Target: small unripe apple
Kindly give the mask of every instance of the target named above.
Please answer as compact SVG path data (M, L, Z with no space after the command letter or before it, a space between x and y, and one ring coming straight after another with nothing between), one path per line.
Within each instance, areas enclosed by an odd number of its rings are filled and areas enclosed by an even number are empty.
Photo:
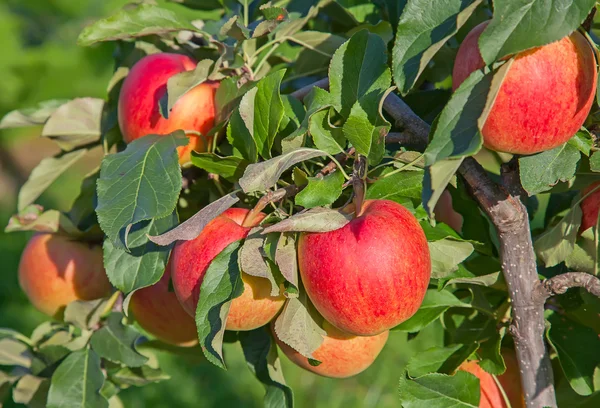
M204 275L213 259L230 244L247 236L251 228L242 225L248 213L248 209L231 208L211 221L194 240L181 241L176 244L171 255L171 273L174 290L181 304L190 316L195 316L196 308ZM244 286L244 290L241 296L232 300L226 324L226 330L252 330L268 323L272 320L282 307L285 299L282 295L278 296L271 296L271 283L265 278L251 276L242 272L241 276ZM266 216L262 213L255 220L257 224Z
M385 331L375 336L356 336L343 332L324 320L323 325L326 334L320 347L312 353L315 359L322 363L318 365L310 365L308 359L280 340L272 327L277 344L288 358L297 365L309 371L322 376L334 378L347 378L358 374L365 370L374 362L386 343L389 332Z
M73 300L91 300L100 298L110 295L111 286L107 278L103 265L102 248L98 246L72 240L65 236L55 234L41 233L33 236L29 241L21 256L18 273L20 285L32 304L40 311L50 316L54 316Z
M468 372L478 377L480 381L480 399L479 408L508 408L501 390L503 390L512 408L525 408L525 404L521 386L518 363L513 352L508 352L504 351L502 354L506 365L506 369L505 373L497 377L498 384L492 375L483 370L475 360L465 362L457 369ZM500 390L498 382L502 388Z
M192 346L198 343L197 331L194 319L184 310L179 302L175 293L169 290L170 270L168 265L162 278L154 285L140 289L133 294L130 304L131 310L137 322L149 333L164 342L178 346Z
M387 200L368 200L363 203L362 213L340 229L323 233L305 233L301 235L298 248L299 269L306 291L316 308L325 319L343 331L360 336L372 336L386 331L410 318L420 307L427 289L431 272L431 262L428 244L424 233L416 218L400 204Z
M482 130L484 145L493 150L516 154L532 154L554 148L566 142L580 129L586 118L594 101L597 81L597 68L593 50L583 35L576 31L554 43L518 53L502 84ZM478 43L479 37L490 22L484 22L474 28L466 37L460 47L455 62L453 73L453 88L457 89L462 82L474 71L483 68L485 64L480 53Z
M197 63L189 57L181 54L163 53L158 53L144 57L134 65L126 78L120 91L118 107L118 118L121 131L125 142L129 143L134 140L149 134L165 135L180 129L185 131L190 141L188 145L177 148L181 164L189 161L192 149L203 153L210 144L211 139L205 136L213 128L215 115L214 96L218 84L214 82L205 82L192 89L182 96L174 105L167 119L162 116L159 109L159 101L167 91L167 82L170 77L177 74L195 69Z
M579 231L581 233L590 228L591 227L596 225L600 208L600 188L598 188L600 186L600 182L596 182L586 188L582 192L582 197L589 193L596 188L598 189L593 192L582 201L580 206L582 211L582 219Z

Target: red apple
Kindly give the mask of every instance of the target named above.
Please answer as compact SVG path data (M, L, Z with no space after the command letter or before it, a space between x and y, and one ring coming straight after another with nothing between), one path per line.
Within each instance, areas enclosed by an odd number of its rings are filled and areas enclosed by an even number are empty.
M564 143L575 135L585 121L595 97L597 78L597 69L593 50L582 34L576 32L554 43L518 53L502 84L482 131L485 146L493 150L516 154L531 154L551 149ZM474 71L485 66L479 50L477 41L489 22L484 22L473 29L466 37L459 49L453 71L453 88L456 89Z
M591 227L596 225L600 208L600 187L598 189L585 198L581 203L582 217L581 225L579 230L580 234ZM581 192L583 197L594 189L600 186L600 182L596 182L586 188Z
M463 222L463 218L461 214L454 210L453 205L452 196L448 190L444 190L437 203L434 210L435 217L437 221L442 222L446 224L456 231L461 233Z
M247 209L231 208L212 220L195 239L187 241L181 241L176 244L171 257L171 271L174 290L183 307L191 316L195 316L202 280L212 260L224 249L230 244L247 236L251 228L242 226L248 211ZM267 279L251 276L242 272L242 280L244 284L244 291L242 295L232 301L226 324L226 330L251 330L262 326L270 322L280 310L284 302L284 296L270 296L271 284ZM262 212L255 222L260 222L265 216Z
M98 246L72 240L66 236L44 233L34 235L28 243L22 254L18 272L20 285L32 304L39 310L48 315L53 316L71 302L77 300L91 300L100 298L110 295L111 286L107 278L103 265L102 248Z
M306 358L278 338L274 330L272 330L278 345L287 357L297 365L309 371L326 377L337 378L346 378L356 375L365 370L373 363L383 348L388 338L389 330L374 336L356 336L343 332L324 320L323 329L327 332L321 345L313 354L314 358L322 363L317 366L311 365Z
M299 266L303 284L314 305L325 319L343 331L356 335L369 336L381 333L403 322L412 316L421 305L430 279L431 263L427 240L416 218L400 204L386 200L366 200L363 206L362 214L340 229L324 233L306 233L301 235L298 248Z
M210 144L211 140L205 136L201 136L194 132L205 135L213 128L215 113L214 98L215 90L218 85L213 82L205 82L195 87L180 98L175 104L167 119L161 116L159 109L159 101L166 92L168 79L176 74L194 69L197 65L195 61L185 55L165 53L159 53L146 56L136 63L132 68L124 82L119 95L118 114L119 123L125 142L129 143L134 140L149 134L168 134L180 129L185 131L190 140L189 145L178 148L179 157L182 164L189 161L192 150L205 151Z
M165 272L159 282L151 286L136 291L131 298L130 306L132 312L140 326L160 340L164 342L178 346L192 346L199 342L195 322L183 308L179 302L175 293L169 291L170 271L168 264Z
M480 381L480 399L479 408L506 408L508 407L502 394L503 390L512 408L525 408L525 404L521 386L518 363L513 352L503 352L506 368L505 373L497 377L498 383L492 375L488 373L480 367L477 361L473 360L465 362L458 369L468 372L478 377ZM502 391L498 384L502 387Z

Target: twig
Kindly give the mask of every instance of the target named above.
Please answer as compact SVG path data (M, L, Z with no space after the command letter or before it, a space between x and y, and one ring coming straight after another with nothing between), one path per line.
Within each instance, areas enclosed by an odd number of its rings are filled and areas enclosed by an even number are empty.
M290 185L283 188L277 190L271 191L261 197L253 209L249 211L244 220L242 224L243 227L249 227L254 226L256 219L262 210L272 203L280 201L288 197L292 197L302 189L295 185Z
M534 296L536 301L543 304L549 297L560 294L564 294L569 288L578 287L584 288L591 294L600 298L600 279L588 273L582 272L567 272L542 281L537 287Z
M355 209L355 213L357 217L361 215L365 197L366 189L366 178L367 162L366 157L361 155L356 155L358 156L354 163L352 179L351 180L354 192L354 198L353 198Z

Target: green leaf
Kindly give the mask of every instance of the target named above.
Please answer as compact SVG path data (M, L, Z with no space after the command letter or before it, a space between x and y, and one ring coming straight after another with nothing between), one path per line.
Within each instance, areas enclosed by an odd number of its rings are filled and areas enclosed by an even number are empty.
M194 165L210 173L217 174L229 181L233 182L238 180L242 176L245 169L249 163L244 159L235 156L221 157L213 153L199 153L192 151L191 160Z
M305 31L301 31L287 37L288 40L296 43L307 49L324 56L331 58L335 52L346 40L344 37L329 33L316 31L307 30Z
M179 130L171 134L163 136L155 135L145 136L130 143L124 151L104 157L97 185L98 203L96 209L100 226L116 247L128 247L127 240L128 229L138 222L155 218L165 217L171 214L175 208L182 185L182 181L176 148L188 143L183 131Z
M298 265L296 245L296 238L294 233L283 232L280 236L278 240L275 255L275 261L286 281L292 284L297 290L299 286L298 279Z
M592 147L594 142L594 138L589 131L584 128L578 132L567 142L578 149L582 153L589 157L590 151Z
M309 311L307 304L307 294L301 290L299 298L290 298L286 303L282 312L275 321L274 328L276 334L280 341L286 344L298 352L303 356L310 359L315 359L312 353L316 351L321 345L326 332L320 326Z
M582 23L596 3L596 0L573 0L565 3L561 0L529 0L525 3L521 0L508 0L494 4L494 13L491 21L479 38L479 46L482 58L488 65L495 61L523 50L544 45L557 41L573 32ZM531 25L532 21L544 22L540 25Z
M557 353L559 361L564 373L573 389L580 395L589 395L594 392L594 372L597 366L600 365L600 356L597 351L600 350L600 339L597 334L593 329L589 328L556 313L552 313L548 320L551 326L547 333L547 338Z
M96 353L101 357L115 363L119 363L131 367L139 367L145 364L149 359L138 352L135 348L135 343L141 335L138 331L131 326L122 324L123 315L120 313L111 313L107 319L106 324L92 335L90 342L91 346Z
M203 353L210 362L221 368L225 368L222 352L222 345L227 317L232 300L242 294L243 288L238 261L238 252L242 241L236 241L228 246L216 256L209 266L204 276L200 290L200 294L195 317L198 332L198 336Z
M28 231L44 232L55 233L60 231L72 236L75 236L81 233L68 217L64 214L56 210L50 210L44 211L42 206L37 205L29 205L17 214L11 217L5 229L5 232Z
M157 236L147 236L151 241L159 245L164 246L170 245L178 240L191 240L197 237L208 223L240 200L234 192L222 197L206 206L187 220L165 233Z
M369 185L366 196L367 199L385 199L403 203L405 198L420 200L422 194L422 190L424 173L421 171L402 171L388 176L384 174L381 178L377 179L374 183Z
M185 71L172 76L167 80L167 91L166 96L167 100L166 107L166 111L160 110L163 117L168 118L171 111L178 100L188 92L209 79L209 77L213 71L215 62L209 59L205 59L200 61L199 61L194 70ZM163 107L163 102L158 104Z
M293 393L291 388L286 385L283 375L280 361L278 357L277 348L271 336L264 327L253 330L239 333L240 342L249 368L264 386L266 390L264 401L264 408L293 408Z
M136 386L143 386L151 383L155 383L171 379L169 375L165 373L159 368L153 368L147 365L144 365L140 367L124 367L111 376L111 379L121 384Z
M594 172L600 172L600 151L596 151L591 155L590 160L590 169Z
M324 108L321 110L314 112L308 121L309 123L309 132L317 148L330 154L343 153L346 141L341 127L335 127L330 124L330 109Z
M119 247L115 247L111 240L105 239L103 249L105 269L110 282L121 291L126 294L141 288L152 285L159 281L163 274L170 254L171 246L160 246L149 240L148 235L158 235L171 230L179 221L175 210L171 215L162 218L143 221L133 226L129 233L128 240L130 248L128 251Z
M177 16L173 11L146 4L141 4L134 8L123 9L111 17L97 21L84 29L77 40L78 45L83 46L89 46L98 42L129 39L151 35L159 35L182 30L198 31L193 25Z
M472 254L474 249L473 245L469 242L452 239L448 238L443 239L428 243L431 257L432 267L431 278L442 278L446 276L457 269L459 264Z
M308 185L296 195L295 200L296 204L308 209L316 207L325 206L332 204L339 198L342 192L345 179L343 175L340 171L336 171L326 176L308 177Z
M555 225L549 228L534 241L534 248L536 253L545 266L550 267L557 265L562 262L573 252L577 238L578 231L581 224L582 214L580 206L576 204L579 196L576 196L574 200L571 208L565 216Z
M427 374L437 372L444 374L452 374L477 348L477 343L464 344L460 344L443 347L435 347L416 354L410 359L406 367L409 375L412 377L420 377Z
M427 408L433 406L437 408L477 408L479 405L480 394L479 379L472 374L462 371L458 371L455 375L451 376L443 374L429 374L413 379L406 378L406 373L402 375L399 386L400 402L404 408Z
M265 243L266 236L262 234L263 227L256 227L251 229L242 246L239 252L240 267L243 272L249 275L263 278L269 280L271 284L271 296L279 296L279 286L273 274L271 267L266 258L267 258L263 247Z
M253 117L251 121L249 117L245 122L256 143L259 154L265 159L271 158L271 149L279 129L280 124L284 114L284 106L280 94L281 81L286 70L279 70L269 74L256 85L256 90L253 103Z
M533 155L519 158L519 173L522 186L527 191L529 195L534 195L548 190L560 181L567 181L574 177L580 157L580 151L570 143L566 143L553 149L549 150Z
M249 38L250 38L250 32L248 28L238 21L239 17L238 15L234 15L224 24L219 32L220 36L231 37L241 42Z
M258 159L258 152L256 143L253 136L254 126L254 117L255 113L254 100L257 91L254 87L241 98L238 108L232 113L227 130L227 139L233 147L234 155L245 159L250 162L255 163Z
M384 137L389 133L390 125L379 112L373 113L373 106L380 106L387 93L380 95L373 95L373 97L366 97L354 104L350 112L350 115L342 128L343 133L350 143L352 143L358 153L367 156L370 163L375 164L379 163L384 155L385 147Z
M103 99L89 98L77 98L62 105L53 112L45 124L41 136L51 138L62 150L69 151L82 146L98 141L102 133L101 125L104 106L105 103Z
M50 385L50 380L47 378L37 377L32 375L26 374L18 381L13 391L13 398L14 402L25 405L29 408L45 408L46 406L47 397Z
M462 0L412 0L407 2L397 27L396 36L392 57L393 57L392 65L394 73L394 81L402 94L406 95L415 84L419 76L427 66L431 59L450 38L455 35L479 5L481 0L466 2Z
M6 338L0 338L0 366L19 366L28 368L32 366L32 362L34 358L33 354L28 345L27 345L22 342L12 338L4 337Z
M470 305L462 302L450 292L445 290L440 291L433 289L429 289L426 293L425 297L418 311L411 318L392 329L395 331L418 332L425 327L438 318L440 315L451 307L469 308Z
M54 157L49 157L42 160L34 169L25 183L21 188L18 195L18 210L21 211L31 204L33 204L46 189L72 166L87 154L87 149L81 149Z
M369 33L366 29L355 34L336 51L331 61L329 74L330 80L330 92L335 102L335 107L344 118L348 118L355 103L359 102L365 112L370 114L369 119L376 114L377 106L371 106L374 99L377 105L384 91L390 87L391 75L387 66L387 56L385 44L379 36Z
M314 87L304 99L304 103L307 108L306 114L297 130L282 140L282 149L284 154L289 152L303 145L304 137L310 128L311 132L314 130L314 126L318 126L318 122L315 120L316 125L313 125L313 116L318 112L325 110L330 107L335 103L330 93L318 87ZM335 145L331 146L333 141L321 141L321 134L317 133L315 138L314 134L312 135L316 145L322 150L329 153L333 152L337 153Z
M84 300L76 300L69 303L66 307L64 313L64 319L65 323L70 323L83 330L93 327L99 322L101 315L106 307L108 302L107 297L102 299L98 299L86 301Z
M478 364L483 369L487 372L493 375L502 375L506 370L506 366L501 353L501 349L502 339L506 330L502 329L501 331L495 331L492 337L486 341L482 342L479 348L478 353L481 359Z
M259 191L264 191L275 185L285 170L298 163L312 158L326 156L325 152L316 149L306 148L299 148L266 161L254 164L250 164L246 169L243 176L239 181L239 185L245 193L249 193Z
M383 139L389 130L389 125L380 114L380 104L390 86L391 75L387 65L386 45L378 35L371 34L365 29L355 34L335 52L331 62L329 73L331 94L336 108L343 117L347 119L343 126L343 134L353 145L358 153L369 157L370 162L375 163L381 160L384 150L384 143Z
M297 231L298 232L326 232L336 230L346 225L350 221L351 216L336 210L321 207L317 207L312 209L292 215L292 216L278 223L264 229L264 233Z
M52 377L48 397L48 408L107 408L108 404L107 400L99 394L104 382L104 376L102 372L100 358L92 349L87 348L70 354L57 368Z
M41 125L45 123L48 118L61 106L69 100L55 99L57 100L50 100L41 102L34 107L19 110L15 110L8 113L0 120L0 129Z

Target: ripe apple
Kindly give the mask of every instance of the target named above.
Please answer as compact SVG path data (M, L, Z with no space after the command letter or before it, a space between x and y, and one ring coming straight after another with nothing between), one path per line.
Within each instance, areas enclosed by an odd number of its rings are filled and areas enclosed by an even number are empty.
M479 408L507 408L502 391L506 394L512 408L525 408L525 404L521 386L518 363L513 352L503 352L506 368L505 373L497 377L498 384L493 376L481 368L475 360L465 362L457 369L468 372L478 377L480 381L480 392L481 392ZM502 390L498 387L499 382Z
M598 189L585 198L581 203L582 219L579 231L581 233L590 228L591 227L596 225L600 208L600 187ZM582 192L582 196L584 196L600 185L600 181L592 184L586 188Z
M421 305L430 279L431 263L427 240L416 218L400 204L387 200L366 200L363 205L362 213L340 229L324 233L305 233L301 235L298 248L299 268L306 291L316 308L326 320L343 331L360 336L371 336L384 332L410 318Z
M180 98L175 104L167 119L161 116L159 109L159 101L166 92L168 79L176 74L194 69L197 63L186 55L163 53L147 55L134 65L126 78L120 91L118 107L118 118L121 131L125 142L129 143L136 139L149 134L157 134L162 135L171 133L176 130L181 129L185 131L190 140L189 145L177 148L181 164L190 161L191 150L205 151L210 144L211 140L205 136L214 125L215 110L214 101L215 90L219 85L214 82L205 82L195 87Z
M103 254L100 246L74 241L65 236L46 233L41 233L33 236L29 241L21 256L18 273L20 285L32 304L40 311L50 316L54 316L69 303L75 300L91 300L101 298L110 294L111 286L107 278L103 265Z
M179 302L175 293L169 291L170 271L168 264L165 272L159 282L151 286L136 291L131 298L130 306L132 312L140 326L163 342L179 346L192 346L198 343L198 337L195 322L183 308Z
M247 209L231 208L210 222L196 238L192 240L178 242L173 250L171 258L171 274L175 292L180 302L189 315L195 316L202 280L212 260L224 249L230 244L247 236L251 228L242 226L248 211ZM242 280L244 284L244 290L241 296L233 300L229 312L226 324L226 330L251 330L267 324L279 312L284 302L284 296L270 296L271 284L267 279L251 276L242 272ZM255 220L257 224L266 216L262 213Z
M596 63L593 50L583 35L576 31L571 35L553 43L518 53L502 84L482 131L485 146L493 150L516 154L532 154L551 149L565 143L578 131L584 122L594 101L597 81ZM484 62L479 51L478 40L489 22L484 22L474 28L466 37L459 49L453 71L453 88L456 89L474 71L484 67Z
M346 378L356 375L365 370L373 363L385 345L388 338L389 330L374 336L355 336L339 330L328 322L324 321L322 326L326 333L322 344L312 355L322 363L317 366L313 366L309 363L308 359L286 344L279 340L272 325L272 331L278 345L287 357L297 365L307 370L325 377L338 378Z

